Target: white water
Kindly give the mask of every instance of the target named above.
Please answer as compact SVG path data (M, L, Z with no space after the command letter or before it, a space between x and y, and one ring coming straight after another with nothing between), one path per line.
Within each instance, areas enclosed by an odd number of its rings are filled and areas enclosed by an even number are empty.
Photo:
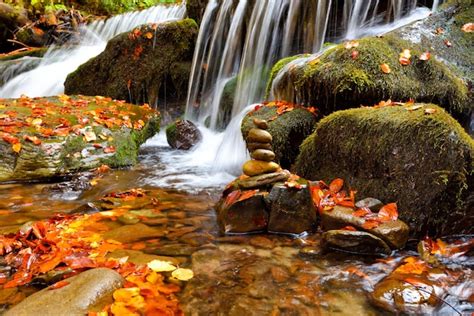
M201 123L209 119L209 127L214 128L224 126L229 122L224 121L223 106L232 107L232 118L249 104L259 102L264 98L265 84L272 65L281 58L300 53L317 53L325 41L338 41L349 38L358 38L362 36L383 33L427 16L431 10L427 8L417 8L417 0L344 0L343 10L338 10L338 1L326 0L266 0L256 1L253 5L246 0L223 0L219 3L215 0L210 0L204 16L196 48L188 94L186 116ZM223 91L230 80L238 80L233 104L222 104ZM387 10L381 11L384 3Z
M108 40L117 35L123 32L128 31L140 25L148 23L155 23L169 20L180 19L186 15L185 3L180 5L164 6L166 5L156 6L146 10L119 15L104 21L98 21L93 23L82 30L83 36L79 44L71 47L66 46L59 48L55 47L51 47L42 59L40 64L35 69L21 73L13 78L9 78L8 82L0 88L0 98L15 98L19 97L23 94L31 97L42 96L49 96L63 93L64 89L63 84L68 74L74 71L82 64L101 53L105 48Z

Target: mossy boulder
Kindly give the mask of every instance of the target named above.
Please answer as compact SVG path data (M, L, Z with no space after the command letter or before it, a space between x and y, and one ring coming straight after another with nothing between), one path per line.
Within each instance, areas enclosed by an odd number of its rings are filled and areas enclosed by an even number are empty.
M199 24L200 24L206 8L208 1L206 0L187 0L186 3L186 7L187 13L189 18L193 19Z
M76 172L95 168L105 164L114 167L130 166L137 162L139 145L159 131L160 118L159 113L147 106L138 106L102 97L63 96L56 97L8 99L0 100L0 181L16 181L45 180L69 175Z
M472 99L469 98L467 85L460 79L444 64L433 57L428 60L420 60L420 56L424 51L416 44L401 39L394 35L386 35L382 37L370 37L359 40L357 46L349 48L344 43L329 48L321 54L310 57L304 57L301 63L293 62L287 66L283 67L273 85L272 93L276 98L305 105L317 106L323 115L327 115L337 110L375 104L382 100L406 101L411 98L419 102L436 103L458 117L466 117L472 109ZM399 61L399 55L405 49L410 49L412 57L409 65L402 65ZM388 65L390 69L389 73L384 72L381 68L382 63Z
M378 108L361 108L335 112L319 122L314 133L304 141L294 169L297 174L308 179L329 181L335 178L343 178L350 187L357 190L359 198L376 197L386 203L397 201L401 220L408 224L412 235L421 236L428 234L432 236L474 232L474 141L451 116L440 107L430 104L411 104L402 106L389 106Z
M202 134L195 124L188 120L178 120L166 127L166 135L168 144L173 148L176 149L188 150L195 146L202 138Z
M254 127L253 119L257 118L265 120L269 122L268 132L272 135L272 143L273 151L276 156L275 160L284 168L289 169L294 162L299 153L299 147L304 140L311 134L317 121L316 115L307 109L302 107L296 107L292 110L281 114L277 114L279 107L273 102L266 105L257 105L256 109L245 116L242 122L241 129L244 139L246 139L248 132Z
M74 72L68 75L65 84L66 94L102 95L138 104L143 103L168 105L172 103L184 103L186 96L188 82L195 42L198 31L197 23L190 19L185 20L144 25L129 32L123 33L109 41L104 52L82 65Z

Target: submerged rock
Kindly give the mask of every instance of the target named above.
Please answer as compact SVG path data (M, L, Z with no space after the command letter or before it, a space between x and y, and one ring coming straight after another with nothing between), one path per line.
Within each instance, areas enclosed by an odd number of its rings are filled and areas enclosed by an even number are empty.
M321 244L323 248L363 255L390 255L391 251L390 247L381 239L369 233L361 231L337 230L330 230L322 234Z
M308 187L306 186L300 189L293 188L289 188L284 185L275 184L272 189L266 200L269 206L270 214L268 225L268 231L270 232L294 234L300 234L304 232L309 232L315 229L316 225L316 213Z
M236 201L229 205L228 204L225 199L220 201L216 208L218 215L218 221L222 231L226 233L238 233L261 232L266 230L268 222L268 214L264 200L264 196L259 192L251 197L242 201Z
M198 31L197 23L190 19L146 25L136 28L130 32L122 33L109 41L104 52L85 63L67 77L65 84L66 94L103 95L135 103L164 104L181 103L185 100L195 42Z
M104 239L110 239L124 243L130 243L142 240L151 239L164 236L165 232L156 228L151 227L142 223L136 223L138 224L125 225L115 229L109 231L104 234Z
M431 104L410 104L403 106L391 106L379 108L363 108L337 112L321 120L313 134L303 143L301 152L295 166L295 172L306 179L330 181L335 178L342 178L351 187L356 189L360 198L375 196L384 201L393 201L398 203L399 218L410 226L411 233L415 236L474 233L474 174L473 170L474 152L474 141L451 116L439 107Z
M27 315L62 315L66 316L75 315L84 315L91 311L99 311L108 304L112 302L112 295L115 290L123 286L124 280L118 273L110 269L102 268L98 268L83 272L76 276L67 279L68 285L58 289L47 288L28 297L20 303L7 311L4 315L8 316Z
M286 112L280 115L277 114L277 106L262 106L256 110L246 115L242 122L241 130L244 139L247 139L247 148L251 151L257 149L264 149L273 150L275 154L275 161L279 163L283 168L289 169L296 159L299 152L299 147L303 140L311 134L317 121L317 117L309 111L303 108L296 108L291 111ZM250 141L248 138L250 130L254 127L254 119L264 120L268 120L268 131L272 137L272 147L262 145L262 143Z
M178 120L167 127L166 131L167 141L170 146L175 149L179 149L188 150L197 144L202 139L202 135L198 128L191 121L187 120Z
M66 176L76 172L96 168L104 164L113 167L125 167L137 163L139 146L159 130L160 117L158 112L146 106L141 107L101 97L63 96L56 97L7 99L0 100L0 134L0 181L17 181L40 180ZM87 187L88 183L76 182L80 190Z

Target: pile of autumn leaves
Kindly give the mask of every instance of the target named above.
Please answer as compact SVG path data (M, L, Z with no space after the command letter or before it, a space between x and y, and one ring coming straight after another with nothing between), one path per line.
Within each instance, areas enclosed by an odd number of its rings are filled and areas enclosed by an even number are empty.
M42 275L53 270L57 273L63 272L63 280L54 284L49 288L54 289L68 285L67 278L91 268L103 267L113 269L122 275L126 281L124 287L115 291L113 295L114 303L108 306L100 313L91 313L91 315L137 315L141 314L152 315L160 314L173 315L182 315L175 293L180 292L180 286L166 281L175 280L186 281L192 278L193 274L191 270L179 268L168 262L154 260L145 265L137 265L127 261L128 258L108 258L107 254L115 250L124 248L126 246L114 240L103 240L102 233L110 228L102 222L106 220L116 220L120 213L112 210L89 215L57 216L49 220L37 222L15 234L0 237L0 256L4 257L6 263L15 272L12 277L0 272L0 283L5 288L10 288L25 285ZM130 199L136 191L132 191L126 197Z

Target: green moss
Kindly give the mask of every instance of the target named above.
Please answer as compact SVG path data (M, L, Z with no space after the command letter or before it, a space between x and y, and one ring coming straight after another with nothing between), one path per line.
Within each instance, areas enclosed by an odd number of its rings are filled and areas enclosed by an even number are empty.
M445 65L433 58L427 61L422 61L418 58L422 52L419 47L394 36L387 35L383 38L366 38L359 40L359 46L351 49L346 49L343 44L330 48L317 59L308 61L304 67L295 69L285 74L286 78L277 89L283 94L289 89L288 101L294 102L297 100L306 105L317 106L324 115L339 109L377 104L381 100L390 99L400 101L407 100L411 98L421 102L433 102L439 104L452 113L469 113L471 105L468 96L468 90L464 83L453 74ZM411 49L411 65L404 66L399 63L399 55L403 49ZM381 64L388 64L391 70L389 74L383 73L380 68ZM358 51L358 57L354 60L351 55L353 51Z
M266 94L265 98L268 99L271 91L272 83L275 78L282 68L291 62L299 58L309 56L309 54L302 54L304 55L299 55L287 57L280 60L273 66L270 72L270 76L267 83L266 90Z
M317 119L315 115L303 108L297 108L292 111L279 115L277 113L277 107L264 106L256 111L251 113L244 118L242 122L241 129L242 134L245 139L250 129L254 127L253 118L259 118L269 121L269 131L273 138L272 146L276 156L276 161L284 168L289 169L294 162L299 153L299 147L305 138L312 133Z
M170 143L174 143L174 142L176 138L176 124L174 121L173 123L167 126L166 131L166 136L169 144Z
M430 104L410 112L406 106L390 106L377 109L373 108L354 109L336 112L321 120L318 124L315 132L303 142L294 171L301 176L308 179L329 181L338 177L343 178L349 186L357 190L359 199L370 197L380 198L385 203L398 202L401 219L409 224L414 235L437 235L466 232L473 233L473 226L466 223L473 219L474 157L474 141L451 116L438 106ZM434 114L425 114L426 107L437 110Z

